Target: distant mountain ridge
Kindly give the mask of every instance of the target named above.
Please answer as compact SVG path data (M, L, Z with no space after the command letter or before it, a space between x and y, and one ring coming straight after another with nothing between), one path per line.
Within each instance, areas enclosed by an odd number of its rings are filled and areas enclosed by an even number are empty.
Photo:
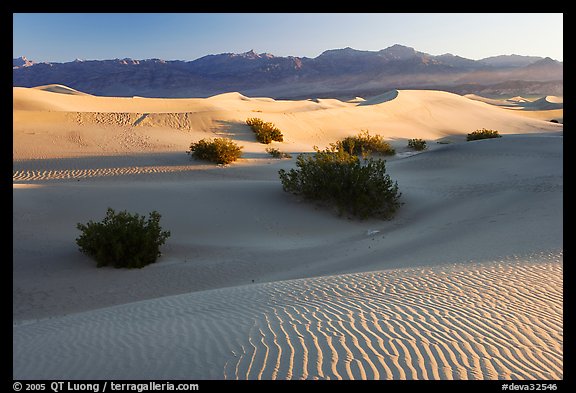
M25 56L21 56L21 57L13 59L13 68L28 67L34 65L35 63L28 60Z
M31 87L52 84L61 84L86 93L108 96L181 97L203 97L233 91L249 95L266 95L276 98L285 98L309 95L320 95L330 92L354 94L363 91L402 88L435 88L453 90L467 86L471 89L476 85L485 87L515 81L523 85L537 86L546 95L562 95L563 73L563 63L549 58L514 55L495 56L479 60L473 60L450 54L435 56L401 45L397 44L378 51L366 51L347 48L327 50L315 58L287 56L282 57L267 53L257 53L253 50L241 54L231 53L211 54L192 61L151 59L76 60L64 63L37 63L24 57L13 59L13 86Z
M503 55L490 57L478 60L483 64L494 66L509 67L522 67L536 62L543 59L542 57L530 56L526 56L511 54L513 55Z

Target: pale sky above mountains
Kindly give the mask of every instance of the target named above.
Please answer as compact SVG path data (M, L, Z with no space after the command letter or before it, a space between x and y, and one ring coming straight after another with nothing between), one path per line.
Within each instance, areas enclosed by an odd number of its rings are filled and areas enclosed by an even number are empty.
M471 14L443 13L312 13L187 13L82 14L66 13L15 13L13 17L13 58L24 56L36 62L65 62L77 59L94 60L130 57L136 59L160 58L166 60L193 60L209 54L246 52L253 49L257 53L267 52L279 56L315 57L326 50L348 47L360 50L376 51L398 43L434 55L449 53L476 60L492 56L513 54L548 57L563 62L563 13L477 13Z

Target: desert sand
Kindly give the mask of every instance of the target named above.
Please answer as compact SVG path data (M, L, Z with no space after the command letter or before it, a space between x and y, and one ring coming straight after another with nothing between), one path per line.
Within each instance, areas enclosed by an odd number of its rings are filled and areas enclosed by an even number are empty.
M511 101L509 106L439 91L395 91L345 102L332 99L288 101L230 93L203 99L100 98L57 85L13 89L13 379L563 379L563 125L548 121L563 117L561 97ZM389 175L398 182L404 204L391 221L352 219L283 192L277 170L293 168L296 156L366 129L383 135L397 148L398 155L386 158ZM138 270L96 268L93 260L79 252L74 240L80 235L75 223L102 219L107 207L145 214L155 209L162 214L161 225L172 232L157 263ZM185 152L193 141L218 136L230 137L245 148L242 159L225 167L192 160ZM271 121L283 131L284 142L271 145L291 154L293 159L272 159L244 122L249 116ZM466 142L466 134L480 128L498 129L503 138ZM416 155L405 147L407 138L426 138L429 149Z

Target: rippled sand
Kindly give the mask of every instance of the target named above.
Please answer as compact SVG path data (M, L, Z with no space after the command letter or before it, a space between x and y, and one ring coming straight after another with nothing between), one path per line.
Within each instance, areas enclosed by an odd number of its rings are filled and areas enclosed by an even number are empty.
M14 327L14 348L19 353L14 362L15 378L102 378L147 379L151 378L234 379L563 379L562 253L553 252L520 258L482 263L391 270L284 281L192 293L134 303ZM56 362L47 362L47 358L60 359Z

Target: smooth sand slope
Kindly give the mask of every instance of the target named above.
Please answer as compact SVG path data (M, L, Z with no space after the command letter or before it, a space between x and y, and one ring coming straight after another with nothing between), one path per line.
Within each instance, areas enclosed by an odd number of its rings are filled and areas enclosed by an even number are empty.
M562 296L563 214L562 125L523 116L513 111L445 92L401 91L347 103L335 100L281 101L230 94L204 99L175 100L106 98L41 89L14 89L13 250L13 377L20 379L119 378L246 379L562 379ZM388 159L387 168L402 192L405 204L392 221L349 219L284 193L276 171L294 167L294 160L270 159L243 121L256 116L280 126L286 141L273 146L288 152L310 151L365 128L390 138L401 153ZM146 214L155 209L162 214L161 225L172 232L157 263L136 271L99 268L75 246L76 223L102 219L107 206ZM192 161L184 152L192 141L217 135L227 135L246 147L243 159L227 167ZM466 133L481 127L499 129L504 138L464 143ZM414 155L405 154L406 138L428 138L430 150ZM435 139L454 143L437 145Z

